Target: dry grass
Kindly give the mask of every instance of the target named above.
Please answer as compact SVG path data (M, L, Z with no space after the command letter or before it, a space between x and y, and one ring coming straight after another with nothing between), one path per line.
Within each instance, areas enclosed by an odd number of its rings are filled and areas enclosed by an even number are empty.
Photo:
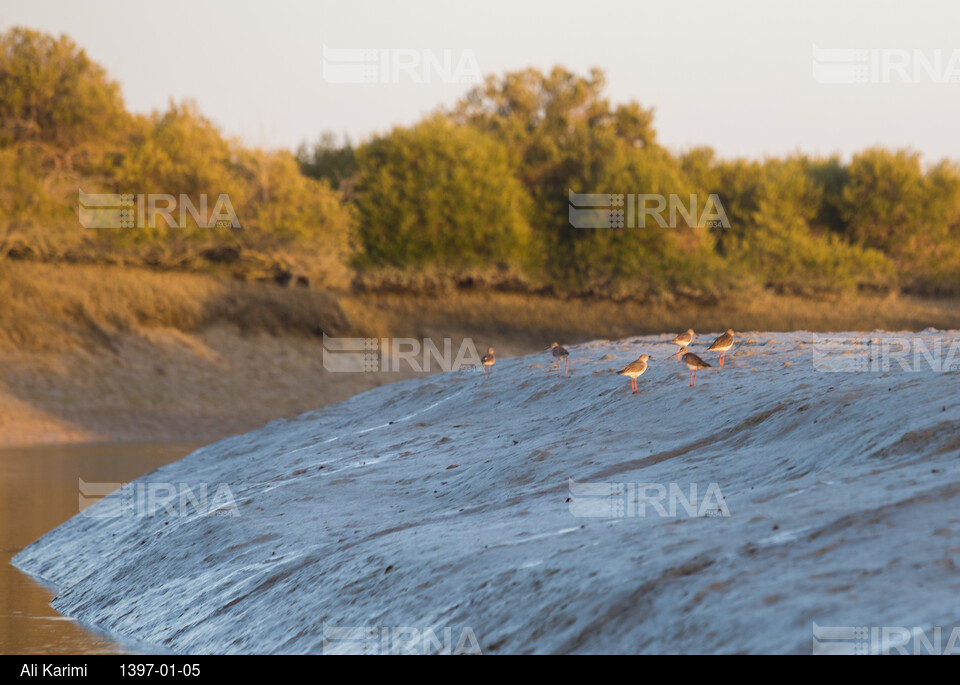
M690 327L703 332L727 330L808 331L864 330L919 330L930 326L944 329L960 327L960 302L896 297L852 296L821 300L759 292L733 297L709 307L693 303L647 304L588 299L563 299L542 296L461 291L434 298L383 294L340 298L340 304L352 324L378 334L425 336L444 331L449 335L464 334L477 338L477 344L497 343L518 349L537 350L554 340L573 343L596 339L617 339L634 335L684 331Z
M220 323L234 324L243 332L290 333L311 335L344 333L347 324L335 298L327 293L300 288L282 288L273 284L245 282L197 274L164 273L141 269L102 266L62 265L3 261L0 266L0 347L34 351L66 350L79 346L87 348L113 347L117 335L136 333L153 328L169 328L186 332L196 332Z
M137 268L0 261L0 348L40 351L111 348L117 335L140 335L151 329L171 329L193 334L222 323L235 325L241 333L291 334L317 338L323 330L329 335L456 336L507 338L509 344L534 347L556 338L569 342L684 330L691 326L698 330L843 330L949 328L960 327L960 303L899 297L839 297L824 301L759 291L731 297L713 306L680 301L669 303L642 303L457 289L435 296L386 293L342 294L264 283L252 283L200 274L160 272Z

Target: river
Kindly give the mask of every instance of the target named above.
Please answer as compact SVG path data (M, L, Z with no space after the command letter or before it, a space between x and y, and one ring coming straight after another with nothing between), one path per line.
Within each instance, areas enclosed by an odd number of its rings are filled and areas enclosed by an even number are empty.
M0 654L73 654L126 653L137 650L136 646L121 643L57 613L50 605L56 591L40 584L10 565L11 558L30 543L80 511L80 481L102 484L127 482L186 455L200 445L176 443L112 443L95 444L52 445L0 449Z

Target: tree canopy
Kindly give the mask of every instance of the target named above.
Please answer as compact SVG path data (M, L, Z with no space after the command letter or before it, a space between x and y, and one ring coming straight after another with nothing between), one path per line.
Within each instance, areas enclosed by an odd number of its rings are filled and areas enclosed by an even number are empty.
M451 107L356 144L328 133L295 152L255 149L227 137L190 102L171 102L166 110L144 115L127 112L117 84L68 38L15 27L0 34L0 254L49 260L141 261L164 268L213 268L230 250L256 255L259 261L295 264L333 286L348 287L354 276L389 269L423 274L432 269L509 270L513 286L617 297L715 297L734 288L757 287L797 293L896 289L932 295L960 294L960 166L950 159L928 164L913 150L867 149L848 160L799 154L759 160L719 158L709 146L674 152L658 142L652 109L635 102L611 103L605 95L605 76L598 68L581 75L558 66L546 72L531 68L488 77ZM83 230L77 221L77 192L229 196L243 228L216 230L199 224ZM730 222L709 224L681 212L668 224L579 228L571 222L570 192L676 198L701 210L716 198Z

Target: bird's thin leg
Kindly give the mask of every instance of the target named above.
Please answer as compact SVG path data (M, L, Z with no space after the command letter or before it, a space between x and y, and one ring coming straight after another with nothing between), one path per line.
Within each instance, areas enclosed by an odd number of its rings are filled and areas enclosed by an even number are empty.
M564 373L565 375L567 374L569 359L568 361L568 357L565 361L565 368Z

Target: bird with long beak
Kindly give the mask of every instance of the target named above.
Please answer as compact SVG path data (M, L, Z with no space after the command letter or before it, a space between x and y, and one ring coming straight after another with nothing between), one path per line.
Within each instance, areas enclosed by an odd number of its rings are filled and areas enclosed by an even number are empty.
M496 359L495 360L494 348L489 347L486 354L481 358L482 370L484 375L488 375L492 374L492 367L495 363Z
M560 361L564 360L564 374L568 373L567 372L569 360L569 353L567 349L561 346L556 342L554 342L548 347L544 349L552 351L552 355L557 361L557 375L560 376L559 367Z
M696 375L697 371L709 368L711 368L711 365L707 363L698 356L688 351L687 347L684 347L679 351L683 354L681 358L691 373L690 378L690 387L695 386Z
M681 348L685 347L692 343L695 336L693 329L689 329L685 332L675 337L671 342ZM678 348L677 361L680 362L681 354Z
M734 341L734 333L733 329L728 329L725 333L717 338L708 349L708 351L717 351L719 355L719 366L722 368L725 362L725 354L733 347Z
M652 359L649 355L643 354L636 360L617 372L620 375L624 375L631 379L631 385L633 394L637 394L638 390L637 383L637 378L642 375L647 370L648 364Z

